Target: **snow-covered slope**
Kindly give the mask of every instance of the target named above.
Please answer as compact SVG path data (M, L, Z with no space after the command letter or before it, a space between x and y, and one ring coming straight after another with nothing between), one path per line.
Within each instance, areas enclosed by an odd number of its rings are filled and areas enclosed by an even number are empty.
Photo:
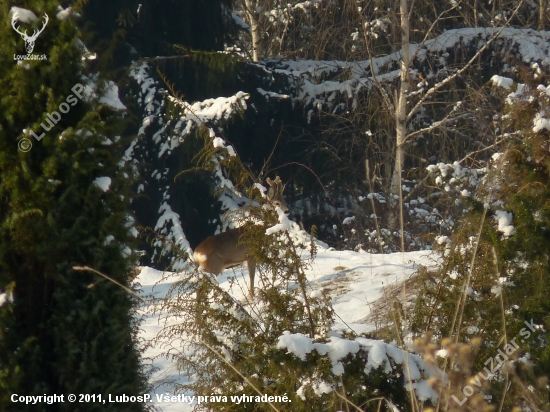
M337 316L334 329L340 330L350 328L359 333L373 330L374 326L367 321L372 303L382 296L383 287L399 284L413 274L416 263L428 266L434 263L430 256L430 251L389 254L371 254L363 252L335 251L319 248L317 256L312 267L307 274L312 289L327 289L331 293L333 306ZM168 342L156 341L145 352L146 357L154 358L153 366L158 368L151 377L151 383L155 386L151 397L163 412L192 410L192 407L182 395L193 395L188 393L182 394L179 401L157 402L157 395L173 394L175 383L183 384L189 380L188 376L180 375L174 362L164 356L159 356L170 350L177 353L181 350L174 341ZM164 297L173 283L179 279L177 274L169 274L144 266L136 280L142 285L142 296ZM238 299L244 302L245 294L248 289L248 275L243 267L235 270L226 270L218 279L221 287L229 291ZM164 319L143 309L144 318L141 337L148 341L155 338L164 325ZM177 323L179 319L169 318L167 322ZM232 284L228 280L234 276L238 280Z

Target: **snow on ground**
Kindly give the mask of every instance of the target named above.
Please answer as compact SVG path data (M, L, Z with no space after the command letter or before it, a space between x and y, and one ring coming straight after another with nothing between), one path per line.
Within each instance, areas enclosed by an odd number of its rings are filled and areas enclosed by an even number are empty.
M430 266L434 263L430 256L431 252L427 251L389 254L370 254L365 252L335 251L319 248L317 257L307 275L312 289L328 289L332 297L333 307L337 315L334 329L338 330L351 328L358 333L372 331L375 327L367 321L372 303L382 296L384 287L397 285L408 278L414 271L417 264ZM157 402L157 395L173 394L174 382L184 384L190 378L179 374L175 363L163 356L155 358L171 349L178 351L173 342L169 348L166 343L159 342L147 348L144 357L154 358L153 366L158 368L151 377L151 382L154 386L152 398L156 406L164 412L177 412L192 411L192 406L184 402ZM178 280L178 274L169 274L144 266L136 280L142 287L142 296L163 297L174 282ZM236 298L244 301L249 279L245 266L233 270L227 270L217 278L221 287L231 292ZM159 322L159 316L148 314L142 310L143 318L141 337L147 340L152 340L163 327L163 322ZM229 278L234 276L238 279L231 288ZM177 318L170 318L169 322L178 323Z

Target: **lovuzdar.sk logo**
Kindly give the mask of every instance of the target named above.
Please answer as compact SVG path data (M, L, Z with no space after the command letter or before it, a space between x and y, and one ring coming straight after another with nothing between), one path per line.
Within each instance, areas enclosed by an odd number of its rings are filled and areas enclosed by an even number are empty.
M37 29L33 29L33 34L29 35L27 32L28 28L22 28L21 23L26 24L35 22L38 18L32 11L17 7L12 7L10 11L11 13L11 24L14 30L21 36L25 43L26 55L14 55L14 60L22 61L23 60L45 60L47 59L46 55L40 55L32 54L35 46L35 42L47 25L50 17L44 12L42 28Z

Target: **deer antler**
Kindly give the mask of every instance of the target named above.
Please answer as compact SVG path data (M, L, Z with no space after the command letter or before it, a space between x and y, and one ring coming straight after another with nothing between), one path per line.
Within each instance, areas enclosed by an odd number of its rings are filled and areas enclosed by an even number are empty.
M267 182L270 186L277 186L281 184L282 182L279 176L278 177L277 175L275 180L270 179L269 176L266 180Z
M33 40L37 40L36 39L40 33L44 30L49 20L49 16L45 13L45 21L42 28L39 30L35 29L33 34L31 38L29 39Z
M18 27L16 27L16 19L12 20L12 26L15 31L20 34L23 38L24 39L28 38L27 34L26 33L26 29L24 33L18 30Z
M49 17L45 12L44 17L45 15L45 20L43 24L43 26L40 30L36 29L34 31L33 35L29 37L26 31L26 30L22 33L16 25L16 19L12 20L12 26L15 31L20 34L25 41L29 40L30 41L35 41L38 36L45 28L47 24L49 21Z
M266 180L269 185L277 190L283 191L286 185L284 185L279 176L276 176L275 180L273 180L268 177Z

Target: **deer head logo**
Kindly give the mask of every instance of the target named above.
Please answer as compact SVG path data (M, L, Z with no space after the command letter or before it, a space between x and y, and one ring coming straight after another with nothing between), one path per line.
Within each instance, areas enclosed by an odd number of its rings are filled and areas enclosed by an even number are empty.
M41 30L35 29L32 36L27 35L26 30L22 33L16 25L17 21L16 19L12 19L12 26L15 31L21 35L25 43L25 47L28 54L32 53L34 48L35 42L40 33L44 30L49 20L48 16L45 12L44 17L44 22Z

